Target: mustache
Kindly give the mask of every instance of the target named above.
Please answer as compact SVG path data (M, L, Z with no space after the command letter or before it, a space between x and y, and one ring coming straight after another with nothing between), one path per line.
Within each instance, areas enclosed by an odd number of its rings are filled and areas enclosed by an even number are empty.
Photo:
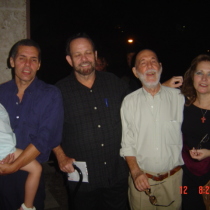
M156 70L152 69L148 69L150 70L146 70L144 74L151 73L156 73Z
M83 62L79 64L80 66L86 64L93 64L90 62Z

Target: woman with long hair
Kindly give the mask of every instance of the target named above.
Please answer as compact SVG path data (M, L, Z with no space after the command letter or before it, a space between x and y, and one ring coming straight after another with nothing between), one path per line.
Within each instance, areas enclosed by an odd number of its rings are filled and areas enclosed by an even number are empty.
M192 62L190 67L185 74L182 89L182 93L186 96L186 101L184 109L184 120L182 126L182 130L184 142L182 155L185 163L183 167L183 186L180 187L183 195L183 202L182 200L184 210L191 210L195 209L204 210L206 209L203 201L202 194L210 194L210 189L204 186L210 179L210 55L198 55Z

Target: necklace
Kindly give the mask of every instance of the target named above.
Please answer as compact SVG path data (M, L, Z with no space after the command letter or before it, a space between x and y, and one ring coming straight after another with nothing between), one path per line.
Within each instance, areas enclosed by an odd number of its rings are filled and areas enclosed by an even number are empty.
M206 119L205 116L208 110L204 111L206 112L204 114L201 108L201 112L203 116L201 119L202 123L206 123L205 122Z

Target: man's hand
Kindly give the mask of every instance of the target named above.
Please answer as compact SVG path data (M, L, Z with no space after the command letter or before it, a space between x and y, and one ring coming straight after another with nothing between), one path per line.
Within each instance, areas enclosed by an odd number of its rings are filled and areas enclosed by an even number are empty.
M193 149L189 151L192 158L197 160L200 161L208 157L210 157L210 150L206 149L202 149L196 150L194 147Z
M33 144L29 144L15 160L14 162L12 157L8 158L6 158L5 162L4 160L4 164L0 164L0 175L4 175L13 173L17 171L21 168L28 164L29 163L37 157L40 153ZM6 162L7 160L7 164Z
M18 171L16 167L13 166L15 165L11 163L9 164L0 164L0 175L5 175L13 173L17 171Z
M10 163L14 162L15 157L14 153L10 153L12 154L7 155L5 158L0 161L0 164Z
M67 157L64 152L60 145L58 146L57 147L53 149L54 154L55 154L58 161L59 166L61 171L69 173L74 172L73 162L75 162L75 159Z
M135 186L139 191L144 191L149 188L150 188L149 181L148 183L148 178L144 172L140 171L137 173L131 173Z
M4 159L0 161L0 175L4 175L16 172L15 168L11 166L13 165L10 163L13 163L15 158L14 153L10 153L12 154L7 155Z
M183 77L181 76L175 76L165 82L161 84L164 86L170 87L173 88L177 88L181 86L183 82Z
M75 159L67 157L66 155L65 157L64 157L60 160L58 160L58 163L61 171L69 173L74 172L74 169L73 164L75 161Z
M136 157L134 156L126 156L125 158L128 164L133 181L137 190L141 191L145 191L146 189L150 188L149 181L148 183L148 178L145 173L141 170L137 163Z

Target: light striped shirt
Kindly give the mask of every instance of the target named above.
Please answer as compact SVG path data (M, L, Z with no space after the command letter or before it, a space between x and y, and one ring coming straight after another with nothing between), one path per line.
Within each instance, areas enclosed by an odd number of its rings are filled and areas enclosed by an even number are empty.
M184 97L177 89L161 86L160 90L154 97L143 88L139 89L125 97L121 108L122 130L122 140L120 154L122 156L135 156L141 169L157 173L165 172L179 165L183 164L181 153L182 147L182 141L181 126L183 118Z

